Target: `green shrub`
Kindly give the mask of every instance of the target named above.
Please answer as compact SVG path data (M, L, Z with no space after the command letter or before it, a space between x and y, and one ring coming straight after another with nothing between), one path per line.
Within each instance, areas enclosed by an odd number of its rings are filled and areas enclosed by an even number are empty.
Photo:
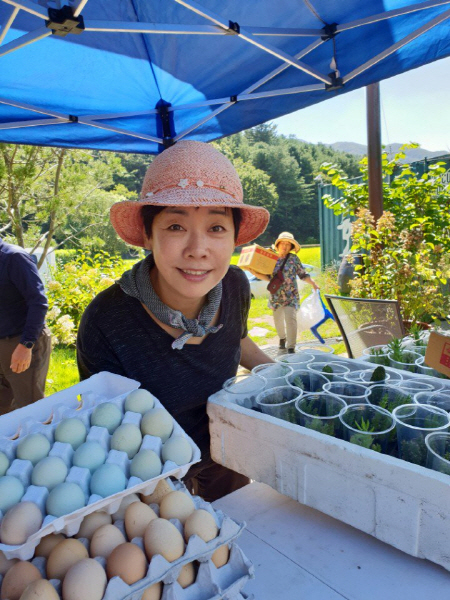
M49 310L47 314L47 322L52 332L54 343L70 345L74 344L82 315L87 306L98 293L112 285L115 281L127 268L126 263L119 257L110 257L107 253L100 252L91 257L79 251L75 260L64 263L58 259L57 266L52 272L52 279L47 286L47 293L49 304Z

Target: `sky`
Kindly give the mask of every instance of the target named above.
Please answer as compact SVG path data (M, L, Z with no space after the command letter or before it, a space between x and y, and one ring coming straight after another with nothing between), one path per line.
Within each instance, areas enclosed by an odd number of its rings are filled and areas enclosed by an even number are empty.
M417 142L426 150L450 152L450 57L380 82L381 97L382 143L386 145L393 143ZM292 135L309 142L330 144L339 140L367 144L365 97L365 89L360 89L320 103L275 120L279 134ZM332 113L333 120L329 119Z

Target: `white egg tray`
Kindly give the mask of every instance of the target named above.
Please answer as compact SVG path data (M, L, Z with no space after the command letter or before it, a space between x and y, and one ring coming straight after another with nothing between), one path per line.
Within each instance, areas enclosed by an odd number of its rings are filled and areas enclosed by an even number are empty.
M209 398L207 410L210 418L211 456L216 462L256 480L267 484L282 494L346 523L413 556L427 559L442 566L450 571L450 479L448 475L361 447L235 404L227 399L221 390ZM338 361L354 370L368 368L368 363L358 359L346 359L313 350L313 355L325 361ZM413 373L401 371L402 378L426 380L440 388L450 389L450 381Z
M42 537L54 532L60 532L70 537L78 531L84 516L98 510L102 510L111 514L117 511L123 498L130 493L151 494L159 481L170 476L180 479L185 476L190 467L200 460L200 450L174 419L174 429L172 435L180 435L186 438L192 447L193 455L189 463L182 466L170 461L165 461L160 476L144 481L129 474L130 460L125 452L110 449L110 435L105 427L90 426L90 416L96 405L105 402L113 402L123 411L124 401L129 392L138 387L139 383L108 373L100 373L78 384L34 404L0 417L0 448L12 462L6 474L15 476L21 481L26 489L21 501L31 501L37 504L45 516L40 530L31 536L24 544L17 546L0 544L0 549L9 558L27 559L33 555L34 549ZM43 433L53 445L48 455L60 457L66 464L69 470L65 481L78 484L84 492L86 505L78 510L60 517L46 515L45 507L49 492L45 487L30 485L33 464L29 461L15 458L16 447L23 437L32 433ZM113 495L104 498L95 494L91 494L89 489L91 474L89 469L72 466L73 447L69 444L54 441L54 430L61 419L75 417L83 421L89 431L86 440L99 442L107 452L106 463L116 464L121 467L127 479L126 489ZM151 449L161 457L162 441L157 437L145 435L140 449ZM126 412L121 423L132 423L139 427L142 415L132 412ZM37 411L36 405L44 403L42 412ZM16 413L22 413L22 419L12 418ZM156 407L162 406L158 399L154 398ZM76 398L82 393L82 405ZM118 391L119 395L113 396L114 387ZM17 432L13 437L9 435L13 429ZM31 410L32 416L28 415L27 408ZM0 511L0 522L3 515ZM43 423L51 419L51 423Z
M254 578L254 567L236 543L231 543L230 558L227 564L218 570L211 560L201 562L197 574L195 582L184 589L176 582L164 583L161 600L243 600L248 598L240 593L248 580ZM131 592L120 578L116 577L109 581L102 600L140 600L144 592L151 584L143 584L143 580L135 585L141 585L139 590ZM46 579L46 558L38 557L31 561L41 573L42 577ZM61 597L62 586L61 581L54 579L49 581ZM105 559L95 559L104 567ZM3 578L0 574L0 588Z

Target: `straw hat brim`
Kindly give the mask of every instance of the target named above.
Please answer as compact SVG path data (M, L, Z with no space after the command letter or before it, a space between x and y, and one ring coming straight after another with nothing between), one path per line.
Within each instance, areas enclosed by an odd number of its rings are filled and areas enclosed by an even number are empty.
M215 206L239 208L242 216L239 232L235 245L239 246L248 243L256 238L264 232L269 222L270 216L269 212L263 208L245 204L235 199L230 195L217 189L207 188L192 189L172 188L155 193L152 197L136 201L125 201L113 204L110 210L110 220L117 234L126 242L134 246L145 247L145 242L143 232L143 225L141 215L142 206L149 205L165 207L170 206L184 206L189 207L194 206Z
M299 252L301 248L300 244L294 239L292 238L283 237L279 237L275 242L274 245L276 249L278 244L281 241L285 241L291 243L294 247L295 254Z

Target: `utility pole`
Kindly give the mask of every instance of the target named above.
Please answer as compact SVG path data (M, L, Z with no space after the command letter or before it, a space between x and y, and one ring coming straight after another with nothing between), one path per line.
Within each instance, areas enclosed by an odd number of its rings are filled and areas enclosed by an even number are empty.
M380 106L380 96L379 83L367 85L366 91L367 128L368 154L368 178L369 200L369 209L377 222L383 212L383 191L382 168L381 129Z

